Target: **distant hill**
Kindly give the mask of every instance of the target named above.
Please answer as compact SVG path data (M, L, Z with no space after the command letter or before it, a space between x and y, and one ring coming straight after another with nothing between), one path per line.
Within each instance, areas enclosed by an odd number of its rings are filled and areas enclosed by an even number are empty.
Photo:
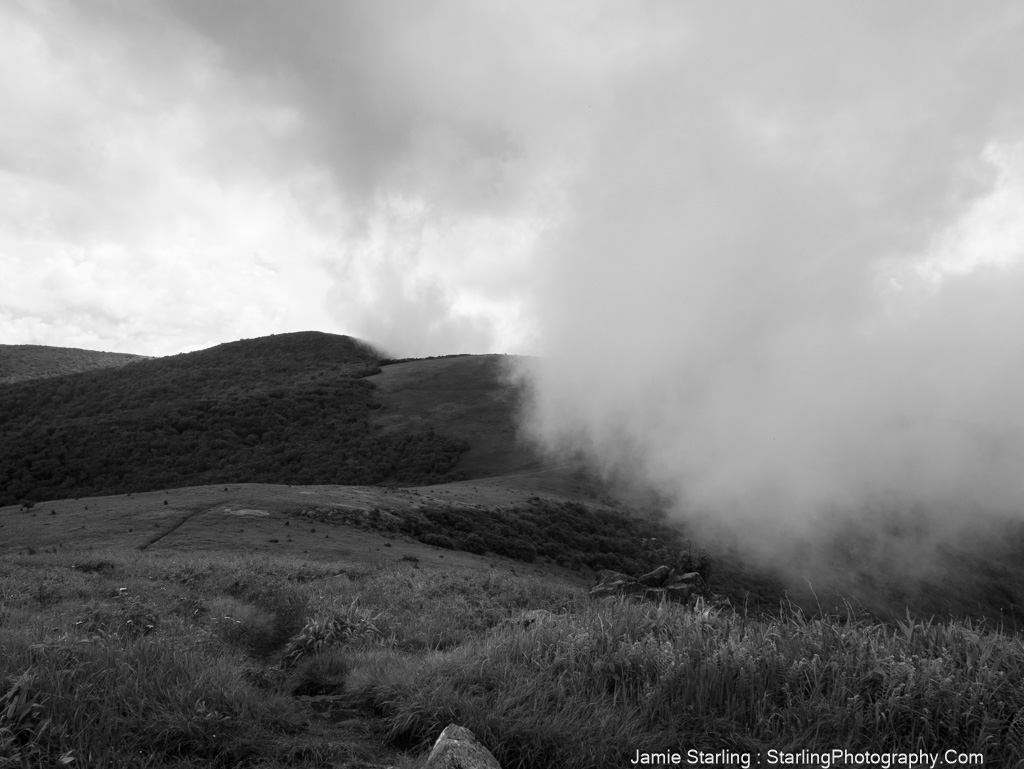
M463 440L470 446L457 466L471 478L488 477L541 470L543 466L533 451L516 440L517 411L519 402L517 389L509 385L508 355L454 355L385 363L381 372L367 379L376 386L376 397L384 406L373 414L373 423L388 433L428 429Z
M350 337L303 331L229 343L198 352L141 361L126 367L100 369L71 375L0 385L0 505L60 498L141 491L184 485L233 482L370 484L387 483L434 483L465 478L453 468L469 444L416 425L387 433L371 424L371 415L381 407L366 376L379 372L377 351Z
M965 519L963 534L930 540L926 517L916 520L912 512L885 511L793 548L792 553L766 563L721 544L701 542L666 518L662 501L608 486L578 463L548 464L515 437L519 394L510 381L507 356L470 354L388 362L368 344L346 336L307 332L239 341L188 354L137 361L130 365L0 385L0 508L0 548L129 542L142 547L158 532L165 545L186 548L216 544L248 552L271 549L336 558L340 552L335 525L395 538L366 551L372 559L391 549L394 557L455 562L454 552L477 556L488 553L585 575L588 570L609 568L638 573L662 562L703 569L713 590L747 610L775 610L782 597L809 611L846 612L851 604L880 616L905 618L907 605L926 616L975 616L1018 629L1017 608L1024 604L1024 526L1014 521L977 533ZM278 520L288 531L247 526L243 537L232 513L256 508L311 522L308 530ZM126 493L174 490L142 500ZM19 511L14 504L48 502Z
M136 361L146 360L147 356L69 348L35 345L0 345L0 384L73 374L91 370L123 366Z

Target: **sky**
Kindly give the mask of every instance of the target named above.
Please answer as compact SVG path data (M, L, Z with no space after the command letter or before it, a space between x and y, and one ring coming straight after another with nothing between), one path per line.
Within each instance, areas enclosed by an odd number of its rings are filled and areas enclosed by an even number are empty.
M802 525L828 511L896 500L962 516L965 510L1017 515L1024 486L1024 69L1024 8L1019 3L934 1L514 2L465 0L64 2L15 0L0 5L0 341L164 355L272 333L312 329L358 336L397 356L500 352L535 356L531 433L552 452L586 450L610 473L625 472L663 488L694 514Z
M532 313L538 243L562 218L601 112L607 112L611 81L643 55L652 19L620 19L625 10L607 6L456 2L114 2L15 2L0 6L5 43L0 54L0 268L0 338L6 343L32 343L164 355L272 333L312 329L360 336L398 355L527 351L536 347L538 330ZM620 37L621 20L636 27Z

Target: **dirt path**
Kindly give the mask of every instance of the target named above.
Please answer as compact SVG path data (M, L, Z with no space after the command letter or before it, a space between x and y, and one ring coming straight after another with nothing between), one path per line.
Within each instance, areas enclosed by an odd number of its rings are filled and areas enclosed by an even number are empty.
M183 525L199 515L212 510L215 508L200 508L189 513L182 518L168 529L159 533L137 548L138 550L143 551L168 536L172 534Z

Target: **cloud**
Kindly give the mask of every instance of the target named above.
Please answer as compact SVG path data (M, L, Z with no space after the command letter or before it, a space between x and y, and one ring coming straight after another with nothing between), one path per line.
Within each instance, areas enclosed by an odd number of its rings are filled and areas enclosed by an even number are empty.
M306 291L316 296L323 271L317 264L329 240L304 205L303 196L322 192L323 186L313 171L300 166L279 177L268 148L290 130L289 110L279 102L253 101L235 92L229 77L217 68L215 50L186 30L167 27L147 8L83 16L71 5L58 3L6 8L13 45L4 48L5 150L1 157L0 258L11 278L0 287L0 330L6 340L92 347L165 355L239 337L319 325L329 320L322 302L295 304L282 290L289 279L272 281L251 266L256 257L271 261L283 275L302 276ZM244 164L241 152L272 161Z
M416 2L280 3L173 1L143 5L99 1L88 10L55 0L0 9L9 41L0 52L0 95L8 118L0 128L0 263L16 280L0 283L0 331L6 339L164 354L263 333L312 328L360 335L398 355L501 351L542 353L548 359L536 380L534 435L548 447L584 447L604 468L628 471L676 497L680 511L757 534L786 535L844 510L889 504L1016 513L1020 490L1013 469L1022 457L1020 324L1024 101L1019 94L1021 10L1014 4L838 2L481 4L464 0Z
M20 278L18 290L1 297L8 336L34 329L32 340L63 344L69 327L137 352L165 352L240 336L308 326L369 336L383 331L402 354L521 347L536 331L519 309L531 279L526 269L537 234L558 219L567 181L587 149L589 106L600 104L601 74L636 52L613 44L614 28L583 12L577 9L483 8L468 2L397 4L278 4L169 2L138 6L100 2L84 13L72 3L54 2L9 6L2 12L12 32L0 92L10 115L0 156L7 216L0 221L0 260ZM46 313L30 309L42 299L43 262L58 260L64 251L106 273L91 286L97 301L122 322L102 328L72 296L48 295ZM397 204L421 211L419 228L435 247L418 249L390 234L402 253L380 254L378 232ZM247 270L254 252L273 263L278 275L305 275L309 281L281 281L269 292ZM139 296L153 317L130 321L110 294ZM116 274L94 249L122 250L133 268ZM167 282L167 261L177 261L184 276L200 268L211 279ZM405 319L424 318L414 334L392 333ZM235 313L213 309L222 302L238 307Z
M560 219L566 187L589 144L588 105L600 105L603 73L617 66L612 26L596 22L592 40L573 27L589 14L551 9L480 5L468 2L431 2L413 4L267 5L254 14L248 4L171 3L169 9L221 51L224 66L248 89L258 89L286 102L303 117L300 146L307 160L329 173L340 219L337 254L329 261L334 280L330 299L333 316L364 336L400 354L524 349L537 331L520 307L533 282L528 268L538 235Z
M784 3L733 7L683 4L664 22L684 43L634 68L615 84L612 109L576 187L569 217L544 244L545 281L534 306L548 357L537 376L532 431L550 449L585 448L606 470L633 473L672 495L686 516L742 532L749 543L794 539L832 518L877 507L895 510L921 505L943 520L969 511L1019 515L1024 433L1024 355L1015 339L1024 303L1024 240L1015 215L1024 169L1019 160L1024 134L1024 100L1011 85L1024 60L1011 41L1023 28L1020 10L1003 3L989 13L944 3L926 15L918 5Z

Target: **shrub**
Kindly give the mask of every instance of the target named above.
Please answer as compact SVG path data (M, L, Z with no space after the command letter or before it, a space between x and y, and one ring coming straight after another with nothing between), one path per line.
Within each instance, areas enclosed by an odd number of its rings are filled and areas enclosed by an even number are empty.
M458 541L458 549L479 555L483 555L487 550L487 544L479 534L472 533Z
M451 550L457 549L451 537L431 532L427 532L419 537L420 541L426 544Z
M377 625L380 615L358 610L354 600L345 612L337 614L328 619L313 620L307 623L297 635L288 641L283 654L282 665L286 667L294 666L299 660L308 655L320 653L333 646L352 643L369 643L381 641L383 636Z

